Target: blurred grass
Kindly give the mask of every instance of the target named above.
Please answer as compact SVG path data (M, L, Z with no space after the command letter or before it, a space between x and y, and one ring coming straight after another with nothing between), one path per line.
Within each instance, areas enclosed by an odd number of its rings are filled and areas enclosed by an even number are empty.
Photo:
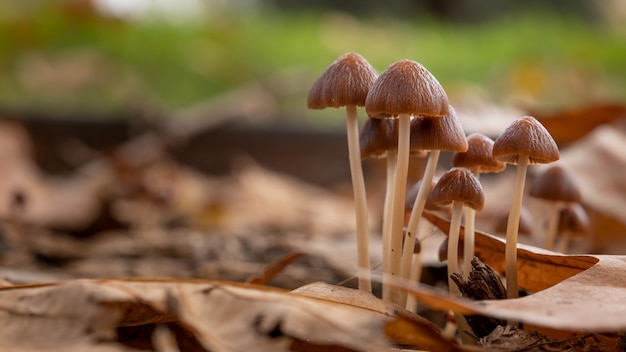
M360 52L380 71L393 62L403 58L411 58L423 63L441 82L450 94L472 86L496 103L510 103L516 99L547 106L571 104L587 100L624 100L626 93L626 36L598 23L591 23L572 17L563 17L553 13L523 13L480 24L450 24L427 19L404 21L382 18L359 19L339 13L303 13L266 11L235 13L224 12L200 22L173 23L158 19L136 22L105 19L89 14L68 13L50 4L30 9L27 16L5 16L0 23L0 107L27 109L85 109L112 110L135 104L145 104L168 110L173 110L285 70L305 72L298 97L284 103L285 114L295 114L305 108L304 94L318 74L340 54L350 51ZM73 77L71 71L88 60L82 76Z

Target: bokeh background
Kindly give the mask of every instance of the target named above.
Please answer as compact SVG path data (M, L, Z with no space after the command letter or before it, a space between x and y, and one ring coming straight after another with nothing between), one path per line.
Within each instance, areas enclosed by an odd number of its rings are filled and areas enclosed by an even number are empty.
M79 112L87 118L96 116L117 117L128 109L143 109L166 118L189 106L241 88L262 85L265 103L253 112L261 118L278 119L320 127L336 126L331 113L312 113L303 108L306 91L317 75L338 56L348 51L358 51L379 70L402 58L411 58L424 64L442 83L453 100L472 99L500 105L552 109L602 100L623 101L626 93L626 6L620 1L571 1L415 0L379 1L187 0L170 1L162 0L7 0L0 3L0 109L7 111L34 111L60 115Z
M578 240L569 252L626 253L626 180L626 123L626 2L619 0L468 0L330 1L268 0L2 0L0 8L0 275L11 270L12 282L52 281L62 277L166 276L240 280L260 272L265 265L295 251L307 254L287 269L277 285L294 288L315 279L335 284L354 278L355 252L353 208L343 112L336 109L308 110L306 104L307 92L321 72L343 52L359 52L380 72L395 61L407 58L421 62L442 83L467 133L481 132L495 138L513 119L531 113L547 126L561 148L562 163L572 171L583 191L583 204L592 222L592 235ZM508 206L514 166L501 174L481 177L487 196L485 210L479 215L478 228L494 233L495 220ZM364 160L373 240L379 240L385 173L384 163ZM411 159L410 183L419 179L424 159ZM450 166L450 153L442 153L440 172ZM541 243L541 238L529 236L521 240L531 244ZM372 249L372 263L380 263L380 251ZM24 273L54 275L37 280ZM437 268L442 268L435 251L430 251ZM538 204L536 215L546 214ZM534 222L541 229L543 219Z

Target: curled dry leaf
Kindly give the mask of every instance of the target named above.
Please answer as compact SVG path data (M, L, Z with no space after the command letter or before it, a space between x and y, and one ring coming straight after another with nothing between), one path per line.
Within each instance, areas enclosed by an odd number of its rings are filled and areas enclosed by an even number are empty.
M342 287L321 282L318 282L303 286L291 292L295 294L323 299L327 301L354 306L370 310L386 315L391 318L385 325L385 331L388 338L397 344L417 348L428 351L463 351L463 347L443 336L437 326L430 321L418 315L405 310L392 303L382 300L370 294L353 289Z
M595 256L589 255L565 255L518 243L518 278L520 287L533 292L542 290L557 284L591 267L600 260ZM504 273L504 241L496 237L477 230L475 254L486 264L490 266L497 272ZM449 221L434 213L424 213L426 218L438 227L446 234L448 230ZM464 234L464 229L461 229L461 239Z
M520 245L518 249L518 266L520 287L532 291L530 295L518 299L475 301L450 297L440 292L418 287L407 288L425 302L447 305L447 308L466 315L469 310L473 313L514 321L518 321L537 326L561 331L580 332L618 332L626 329L626 307L623 303L623 299L626 295L626 256L592 255L579 256L558 254L529 246ZM504 258L503 254L504 244L502 240L486 233L476 232L476 255L496 270L502 272ZM426 214L427 218L445 231L449 223L436 215Z

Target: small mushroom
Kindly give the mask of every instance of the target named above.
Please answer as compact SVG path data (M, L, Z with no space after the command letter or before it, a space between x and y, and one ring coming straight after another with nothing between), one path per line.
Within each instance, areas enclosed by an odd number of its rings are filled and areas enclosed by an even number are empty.
M357 106L363 106L370 88L378 76L372 67L361 55L354 53L348 53L341 56L328 67L314 83L308 95L308 108L313 109L321 109L329 107L346 107L348 145L350 166L356 210L356 224L358 255L358 265L361 270L359 276L359 289L371 292L368 234L368 214L365 187L360 155L358 119L357 118Z
M422 178L411 187L407 193L405 204L405 215L407 222L414 206L415 200L424 180ZM439 179L436 175L431 182L431 186L429 189L429 195L426 200L425 204L424 209L439 213L443 215L450 216L451 212L449 207L436 204L433 203L432 198L430 194L432 189L435 185Z
M492 152L494 142L491 138L479 133L473 133L467 136L467 141L468 147L467 151L455 152L452 159L452 165L456 167L465 167L474 173L479 180L481 173L498 173L505 170L506 164L494 158ZM471 269L471 261L474 255L475 239L475 211L470 207L465 207L464 226L465 233L464 240L463 262L462 266L464 274L468 276Z
M557 251L564 253L568 250L572 237L576 235L588 235L591 231L591 222L583 206L579 203L568 203L560 210L559 219L557 230L560 236L560 240Z
M407 228L407 233L402 256L402 278L409 279L411 270L421 270L421 268L411 268L411 250L410 243L415 241L417 233L426 201L430 193L430 185L434 176L439 159L440 151L467 151L468 147L467 141L462 127L452 106L449 106L449 113L441 117L415 117L411 123L411 141L412 149L425 150L430 151L422 179L423 181L416 197L409 220Z
M449 104L444 89L430 72L420 64L412 60L401 60L387 67L376 80L368 92L365 102L365 108L369 117L380 118L398 118L398 149L394 185L392 214L392 229L390 251L390 264L389 273L391 277L400 275L403 238L403 219L410 146L410 126L411 116L444 116L448 114ZM406 294L400 290L392 288L389 297L385 297L383 292L383 298L404 306Z
M507 287L507 298L518 298L517 269L517 242L519 221L525 183L526 173L528 165L554 162L560 158L558 147L549 133L541 123L531 116L524 116L512 122L495 140L492 153L495 158L506 163L517 165L517 169L513 197L511 203L507 224L505 254L505 268Z
M543 200L548 206L548 227L544 239L544 248L549 250L553 249L559 222L559 214L563 203L575 203L580 202L582 198L579 187L575 183L573 176L568 170L559 165L553 165L547 168L533 179L530 185L528 195Z
M448 264L448 280L450 287L450 292L458 292L455 287L451 278L452 274L459 272L458 257L458 251L462 213L464 206L470 207L478 211L482 210L484 203L484 197L481 184L473 173L467 169L455 167L442 175L432 191L431 197L435 204L452 204L452 215L450 225L448 240L448 250L447 254Z

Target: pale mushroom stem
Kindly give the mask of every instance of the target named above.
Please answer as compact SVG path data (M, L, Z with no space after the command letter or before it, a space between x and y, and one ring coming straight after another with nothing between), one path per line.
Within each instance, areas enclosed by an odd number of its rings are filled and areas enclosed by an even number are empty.
M458 295L460 292L458 288L454 283L452 279L452 273L459 273L458 254L458 246L460 234L461 219L463 214L463 203L455 200L453 203L449 232L447 253L448 269L447 267L449 290L450 292Z
M475 210L470 207L465 207L464 224L464 243L463 252L462 271L464 279L468 279L472 268L471 261L474 255L475 241Z
M548 228L545 237L544 248L551 251L554 247L555 240L556 238L559 220L559 212L560 214L559 206L559 202L549 202L549 208L548 213L549 211Z
M354 104L346 106L347 122L347 134L350 166L356 211L356 222L357 244L359 273L358 286L360 290L371 292L371 284L368 235L368 215L366 193L360 155L359 136L359 131L357 115L357 108Z
M411 269L409 277L409 282L419 284L421 280L422 268L422 255L421 250L413 253L412 258ZM423 239L426 233L432 232L433 224L427 221L426 222L422 222L418 228L418 238ZM415 312L417 308L417 300L415 296L409 295L407 298L406 309L410 311Z
M572 231L566 231L560 234L560 240L557 246L556 251L561 253L565 253L568 251L572 236Z
M464 244L463 251L462 272L465 279L468 279L472 268L471 261L474 255L475 241L475 216L476 210L470 207L465 207L464 222ZM471 170L478 180L481 173L475 168Z
M527 169L529 162L529 157L524 155L520 155L517 164L517 170L513 196L507 222L505 253L505 270L506 278L507 298L518 298L517 268L517 245L519 222L522 204Z
M410 114L399 114L398 145L398 156L395 175L393 202L393 214L390 253L390 274L393 279L400 276L404 233L403 229L406 189L409 162L410 140ZM390 301L401 306L405 306L406 297L406 293L398 288L392 287L390 294Z
M390 273L390 253L393 212L393 190L395 179L395 175L397 159L397 154L390 152L387 153L386 170L386 190L384 203L382 231L383 236L383 273L388 274ZM384 282L389 278L383 275L382 299L389 302L390 296L390 286L388 282Z
M415 200L409 220L407 230L407 236L403 248L401 270L402 278L407 279L410 277L411 265L411 260L413 256L413 248L417 232L426 202L431 189L432 183L438 162L440 153L440 150L431 150L429 155L419 190ZM421 268L416 268L416 270L421 270Z

